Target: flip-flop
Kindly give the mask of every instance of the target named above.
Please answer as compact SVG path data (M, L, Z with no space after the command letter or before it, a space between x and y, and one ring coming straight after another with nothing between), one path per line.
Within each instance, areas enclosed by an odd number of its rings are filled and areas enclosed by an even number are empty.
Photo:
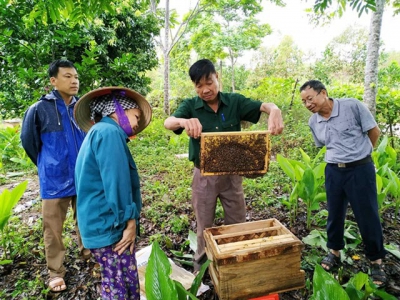
M324 270L329 272L338 267L341 263L340 256L339 257L335 255L331 252L329 252L327 256L324 258L323 259L320 264L324 269ZM325 267L323 266L322 265L322 264L326 265Z
M54 278L50 278L48 284L49 287L51 292L56 293L64 291L67 288L64 279L61 277L52 277Z

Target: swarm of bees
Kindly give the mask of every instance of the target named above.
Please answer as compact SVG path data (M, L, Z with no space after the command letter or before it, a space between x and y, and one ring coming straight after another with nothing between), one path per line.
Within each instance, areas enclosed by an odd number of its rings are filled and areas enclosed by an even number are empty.
M263 174L267 172L270 155L270 143L269 136L267 131L251 131L247 132L235 132L203 133L201 136L201 161L200 168L203 175L214 175L235 174L240 175Z

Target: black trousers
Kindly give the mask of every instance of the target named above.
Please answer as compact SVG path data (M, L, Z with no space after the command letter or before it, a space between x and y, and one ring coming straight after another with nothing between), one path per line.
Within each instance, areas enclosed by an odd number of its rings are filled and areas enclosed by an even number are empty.
M327 247L334 250L340 250L344 248L344 223L346 215L348 203L350 203L363 240L365 254L368 259L373 261L384 257L386 252L383 245L383 236L381 224L378 212L375 166L370 162L365 164L352 167L340 168L336 165L331 164L327 164L325 171L328 212L327 232L328 238Z

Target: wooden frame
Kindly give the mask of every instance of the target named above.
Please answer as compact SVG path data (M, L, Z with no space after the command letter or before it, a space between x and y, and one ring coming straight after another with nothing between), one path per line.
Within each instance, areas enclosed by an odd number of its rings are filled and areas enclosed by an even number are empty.
M212 175L226 175L230 174L243 175L264 175L268 170L270 155L270 144L269 131L236 131L234 132L224 132L202 133L200 147L200 171L203 176Z

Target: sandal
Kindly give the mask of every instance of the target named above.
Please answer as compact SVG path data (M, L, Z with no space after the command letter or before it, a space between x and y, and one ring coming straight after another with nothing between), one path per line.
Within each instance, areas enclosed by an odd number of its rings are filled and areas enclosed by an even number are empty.
M385 286L387 281L387 278L385 273L383 269L383 265L382 264L378 264L374 263L376 264L371 264L371 270L370 275L372 278L373 283L379 288L381 288Z
M50 289L50 291L56 293L64 291L67 288L64 279L61 277L54 277L49 279L48 286Z
M340 256L339 257L335 255L331 252L329 252L329 254L324 258L323 259L320 264L324 270L329 272L330 271L338 267L341 263ZM325 265L325 267L323 266L321 265Z

